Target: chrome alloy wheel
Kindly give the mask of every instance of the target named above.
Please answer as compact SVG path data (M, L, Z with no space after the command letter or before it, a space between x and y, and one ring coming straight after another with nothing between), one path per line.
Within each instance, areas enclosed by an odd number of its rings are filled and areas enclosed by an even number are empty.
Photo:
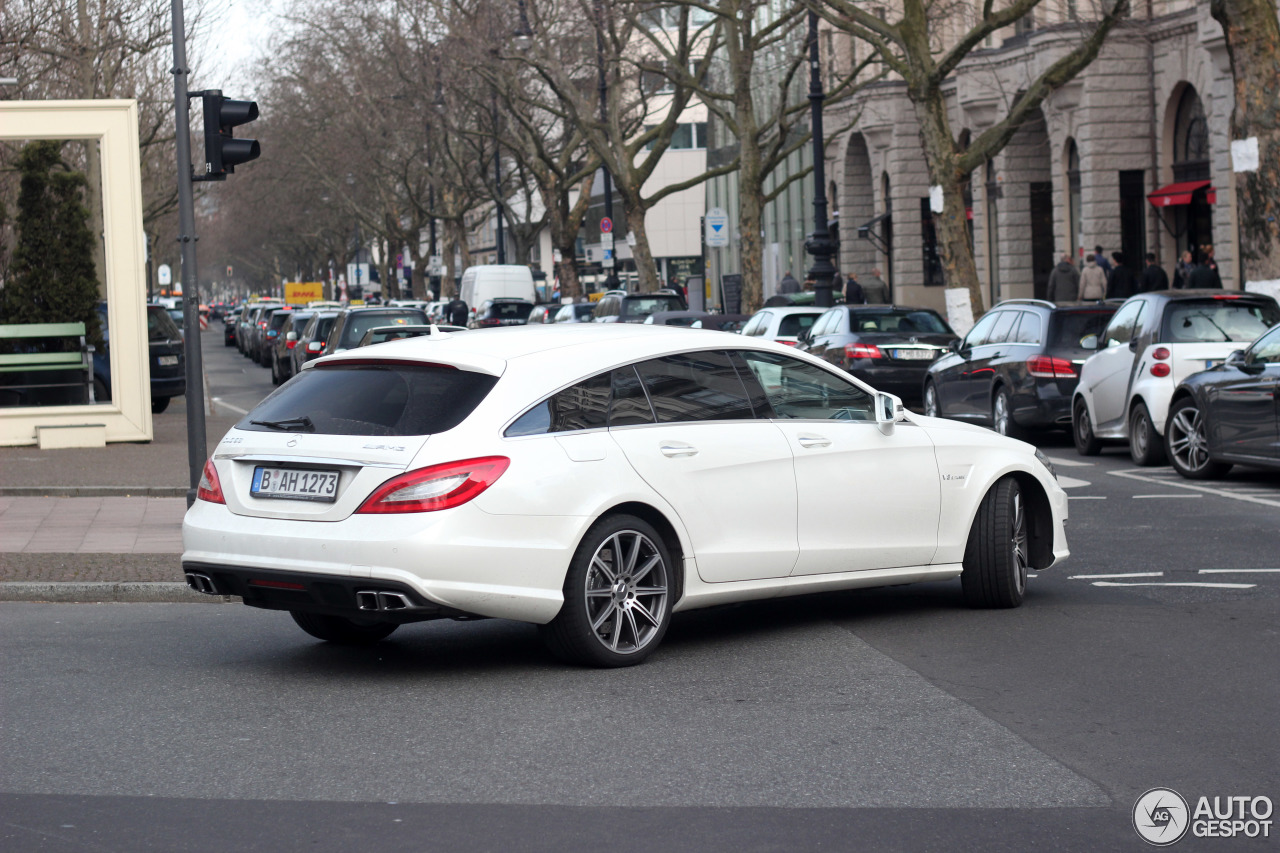
M618 654L631 654L642 650L652 641L659 630L668 592L668 573L661 552L649 537L639 531L623 529L610 536L595 550L585 581L585 603L588 621L598 641L607 649Z
M940 413L937 396L936 386L931 381L925 386L924 399L924 412L926 416L933 417L940 417Z
M1028 571L1028 544L1027 523L1021 493L1016 491L1013 497L1011 535L1012 554L1014 573L1014 581L1019 595L1023 594L1026 588Z
M993 425L996 432L1001 435L1009 435L1010 416L1008 406L1008 397L1003 393L997 393L993 405Z
M1170 451L1180 466L1193 473L1203 470L1210 461L1205 433L1204 419L1199 409L1194 406L1187 406L1178 410L1168 425L1169 434L1168 441Z

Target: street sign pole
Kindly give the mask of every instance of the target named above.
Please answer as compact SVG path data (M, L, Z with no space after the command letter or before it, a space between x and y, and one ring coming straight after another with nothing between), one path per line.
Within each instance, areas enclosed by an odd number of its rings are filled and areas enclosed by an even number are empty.
M187 425L189 476L189 488L186 495L188 508L194 503L206 458L207 448L202 359L199 316L199 299L190 143L189 103L187 81L188 68L185 53L185 31L182 0L171 0L174 65L171 70L174 76L176 131L176 151L179 203L181 258L182 262L181 279L185 283L183 305L185 333L186 389L185 394Z

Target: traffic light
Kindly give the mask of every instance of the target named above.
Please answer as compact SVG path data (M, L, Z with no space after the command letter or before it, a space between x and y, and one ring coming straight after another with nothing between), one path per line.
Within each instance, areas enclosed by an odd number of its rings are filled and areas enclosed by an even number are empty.
M205 147L205 173L202 180L225 180L226 174L234 172L234 166L254 160L260 156L260 145L256 140L233 138L232 128L256 120L259 114L256 102L235 100L224 98L220 90L206 90L202 95Z

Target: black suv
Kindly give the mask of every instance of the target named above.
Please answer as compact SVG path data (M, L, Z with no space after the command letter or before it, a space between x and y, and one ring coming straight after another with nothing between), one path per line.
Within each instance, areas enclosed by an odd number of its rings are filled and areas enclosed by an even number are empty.
M1079 379L1079 368L1093 352L1081 344L1088 336L1101 334L1120 302L1056 303L1031 298L1001 301L985 314L954 349L929 367L922 386L925 414L989 425L1002 435L1019 436L1026 429L1065 429L1071 426L1071 399Z
M375 327L391 325L428 324L428 320L424 311L416 308L374 307L346 308L338 313L322 353L329 355L349 349L357 347L367 332Z

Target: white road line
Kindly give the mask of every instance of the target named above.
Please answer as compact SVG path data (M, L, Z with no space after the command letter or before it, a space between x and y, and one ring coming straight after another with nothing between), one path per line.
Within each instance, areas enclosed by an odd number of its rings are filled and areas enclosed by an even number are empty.
M247 415L248 411L223 401L219 397L215 397L211 400L219 406L226 408L243 415Z
M1241 501L1276 507L1280 507L1280 500L1270 500L1243 494L1239 494L1211 487L1175 482L1163 482L1126 470L1108 471L1108 474L1150 484L1162 486L1171 486L1215 495Z
M1062 458L1049 456L1049 460L1056 466L1069 467L1091 467L1097 463L1083 461L1078 459Z
M1204 495L1196 494L1143 494L1141 495L1133 495L1132 499L1195 499L1202 498Z
M1195 582L1140 582L1132 583L1097 581L1091 585L1102 587L1186 587L1232 589L1244 589L1255 588L1256 584L1217 583Z
M1082 480L1060 474L1057 479L1060 487L1064 489L1082 487L1092 485L1089 481Z
M1085 495L1068 495L1069 500L1106 500L1107 496Z
M1261 568L1257 569L1204 569L1198 570L1198 574L1223 574L1246 573L1280 573L1280 568Z
M1115 573L1109 574L1093 574L1069 576L1069 579L1103 579L1126 578L1153 577L1160 577L1164 575L1161 570L1156 572Z

